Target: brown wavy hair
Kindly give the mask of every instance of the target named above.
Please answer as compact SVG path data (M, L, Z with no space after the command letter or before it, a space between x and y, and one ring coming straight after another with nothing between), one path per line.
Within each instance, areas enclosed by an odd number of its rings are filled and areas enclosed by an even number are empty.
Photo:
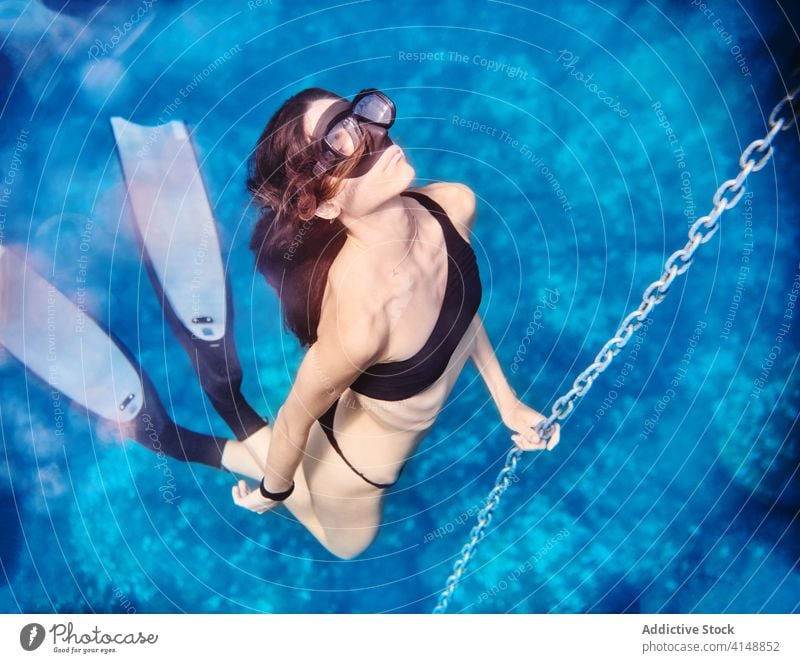
M322 88L308 88L287 99L269 120L248 161L247 187L260 214L248 246L255 254L256 267L278 294L285 327L297 336L302 346L308 346L316 341L322 301L329 270L346 239L345 227L337 217L331 222L314 214L319 204L335 196L344 183L341 179L351 172L365 148L363 142L353 156L320 176L313 175L313 167L321 155L320 144L312 142L305 129L305 113L313 102L324 99L339 100L343 97Z

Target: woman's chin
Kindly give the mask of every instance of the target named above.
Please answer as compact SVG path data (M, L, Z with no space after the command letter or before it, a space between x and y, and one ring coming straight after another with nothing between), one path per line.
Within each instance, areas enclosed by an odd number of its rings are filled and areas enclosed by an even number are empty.
M399 191L404 191L417 175L414 169L407 161L396 165L398 166L390 172L385 172L383 179L383 185L388 187L395 188Z

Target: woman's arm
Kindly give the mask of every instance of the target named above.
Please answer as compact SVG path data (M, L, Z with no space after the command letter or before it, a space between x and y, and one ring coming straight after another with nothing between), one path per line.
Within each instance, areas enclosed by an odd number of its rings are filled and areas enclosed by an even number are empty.
M502 418L504 412L518 401L516 393L510 385L500 365L493 347L479 315L476 314L474 320L476 327L476 335L471 356L491 395Z
M303 457L312 425L352 383L362 372L380 358L388 338L388 324L386 315L375 309L369 309L371 302L363 298L352 298L352 288L345 298L338 301L336 286L331 283L331 297L321 313L317 340L308 350L299 367L289 394L280 409L273 425L265 466L264 485L270 493L282 493L292 485L294 475ZM251 490L243 481L233 488L234 503L258 513L262 513L280 503L262 496L259 490Z
M280 492L288 488L302 458L312 425L362 372L376 361L383 351L388 334L384 317L368 310L362 302L350 301L336 305L334 294L329 311L322 313L317 341L310 347L301 363L290 391L275 420L267 459L264 483L270 492Z
M542 414L521 402L508 382L495 354L494 350L479 316L475 315L474 321L478 327L471 355L494 400L504 424L516 432L511 439L523 450L552 449L559 442L560 428L556 423L548 442L542 441L532 427L545 418ZM432 196L446 211L455 225L466 241L471 242L471 236L476 220L476 197L473 191L463 184L442 182L428 185L419 190Z
M557 423L548 441L542 440L533 428L537 423L545 418L541 413L528 406L518 399L516 393L508 382L497 358L480 317L476 314L474 321L477 326L476 335L471 356L490 392L504 424L516 433L510 437L522 450L551 450L558 444L560 436L560 428Z
M362 334L358 335L355 330L342 330L342 339L320 337L308 350L298 370L292 387L275 420L266 462L264 484L270 492L280 492L288 488L301 461L312 426L363 370L373 363L376 356L373 336Z

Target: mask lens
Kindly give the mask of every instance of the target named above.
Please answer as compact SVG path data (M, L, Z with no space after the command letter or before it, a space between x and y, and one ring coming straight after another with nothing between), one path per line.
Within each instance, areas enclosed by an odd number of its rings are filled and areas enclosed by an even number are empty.
M360 98L354 105L353 109L353 113L364 119L388 128L392 123L394 118L393 107L389 101L383 95L376 93L369 93Z
M361 139L361 132L356 123L349 117L345 117L330 128L327 133L325 139L328 146L341 156L347 157L353 154Z

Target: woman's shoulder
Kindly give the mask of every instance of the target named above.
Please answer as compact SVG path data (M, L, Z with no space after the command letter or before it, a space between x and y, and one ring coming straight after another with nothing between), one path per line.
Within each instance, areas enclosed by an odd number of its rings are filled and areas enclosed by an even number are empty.
M368 351L373 354L382 351L388 338L389 327L378 298L374 297L364 296L363 290L353 283L352 274L348 277L333 273L327 280L322 299L318 329L318 335L338 338L355 351Z
M443 208L453 223L466 240L470 242L470 237L474 227L476 215L476 197L474 192L465 184L453 182L434 182L421 187L412 188L407 191L421 193L431 198Z
M373 272L373 268L363 261L352 258L345 265L342 261L334 262L328 273L322 299L322 309L334 309L354 315L369 315L375 313L374 298L358 296L363 294L363 284L375 282L372 280L364 280Z

